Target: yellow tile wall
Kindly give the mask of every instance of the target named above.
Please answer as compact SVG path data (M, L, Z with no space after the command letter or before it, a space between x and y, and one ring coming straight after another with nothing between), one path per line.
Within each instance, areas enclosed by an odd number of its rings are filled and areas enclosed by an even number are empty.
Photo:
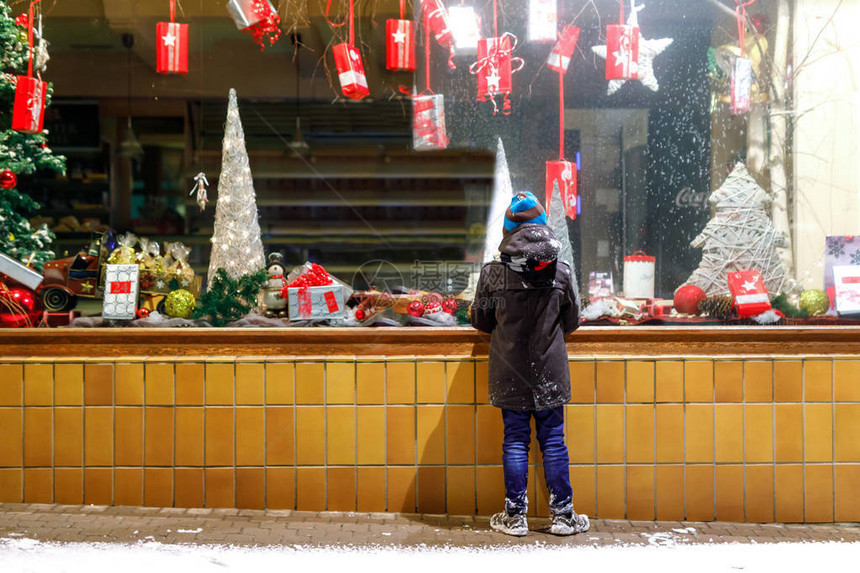
M482 356L340 357L66 359L60 360L0 359L0 436L0 501L300 509L317 510L487 514L502 508L504 493L501 464L502 426L500 411L487 403L487 358ZM856 357L729 357L571 358L572 400L564 409L576 509L602 518L803 522L860 521L860 391L860 360ZM530 466L530 514L543 515L549 510L537 445L533 441Z

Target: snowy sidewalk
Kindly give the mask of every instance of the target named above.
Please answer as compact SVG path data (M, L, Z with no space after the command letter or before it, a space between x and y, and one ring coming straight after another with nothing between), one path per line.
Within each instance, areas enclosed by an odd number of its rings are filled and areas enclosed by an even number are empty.
M561 538L540 532L549 522L545 519L530 519L530 534L523 538L511 538L490 530L487 517L469 517L376 513L305 512L282 510L195 509L22 504L0 504L0 541L28 539L40 541L75 542L143 543L256 546L304 546L489 547L526 545L603 547L624 545L665 546L720 543L774 543L820 541L860 542L860 524L793 525L710 522L646 522L593 519L590 532L572 537Z

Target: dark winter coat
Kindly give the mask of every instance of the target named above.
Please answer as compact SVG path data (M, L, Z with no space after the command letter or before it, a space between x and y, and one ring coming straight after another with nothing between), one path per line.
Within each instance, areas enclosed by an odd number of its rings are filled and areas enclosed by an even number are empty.
M489 400L494 406L515 410L540 410L554 408L567 403L571 397L569 368L565 336L578 328L580 305L574 278L569 266L563 262L533 265L534 260L546 260L547 251L558 253L558 242L546 225L524 224L505 237L499 249L505 262L491 262L483 266L471 312L471 323L478 330L492 334L489 358ZM524 266L525 260L533 263Z

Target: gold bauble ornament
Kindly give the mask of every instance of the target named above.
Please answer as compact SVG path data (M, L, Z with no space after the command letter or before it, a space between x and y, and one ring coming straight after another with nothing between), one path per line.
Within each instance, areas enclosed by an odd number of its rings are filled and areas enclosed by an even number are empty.
M179 318L191 318L194 309L196 305L195 299L192 293L185 289L179 289L169 293L165 301L165 311L169 316Z
M830 301L828 296L825 291L818 289L810 289L802 292L799 299L799 306L802 310L806 310L810 316L820 316L826 313L830 307Z

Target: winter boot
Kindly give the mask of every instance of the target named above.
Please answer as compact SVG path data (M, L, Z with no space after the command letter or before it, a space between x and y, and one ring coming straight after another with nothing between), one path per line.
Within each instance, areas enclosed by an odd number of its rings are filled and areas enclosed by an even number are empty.
M518 537L525 536L528 532L527 516L521 514L509 515L504 511L493 515L490 520L490 525L492 529L509 535Z
M552 522L550 527L548 533L561 536L571 535L588 531L590 524L588 517L583 514L578 514L572 512L570 513L553 515Z

